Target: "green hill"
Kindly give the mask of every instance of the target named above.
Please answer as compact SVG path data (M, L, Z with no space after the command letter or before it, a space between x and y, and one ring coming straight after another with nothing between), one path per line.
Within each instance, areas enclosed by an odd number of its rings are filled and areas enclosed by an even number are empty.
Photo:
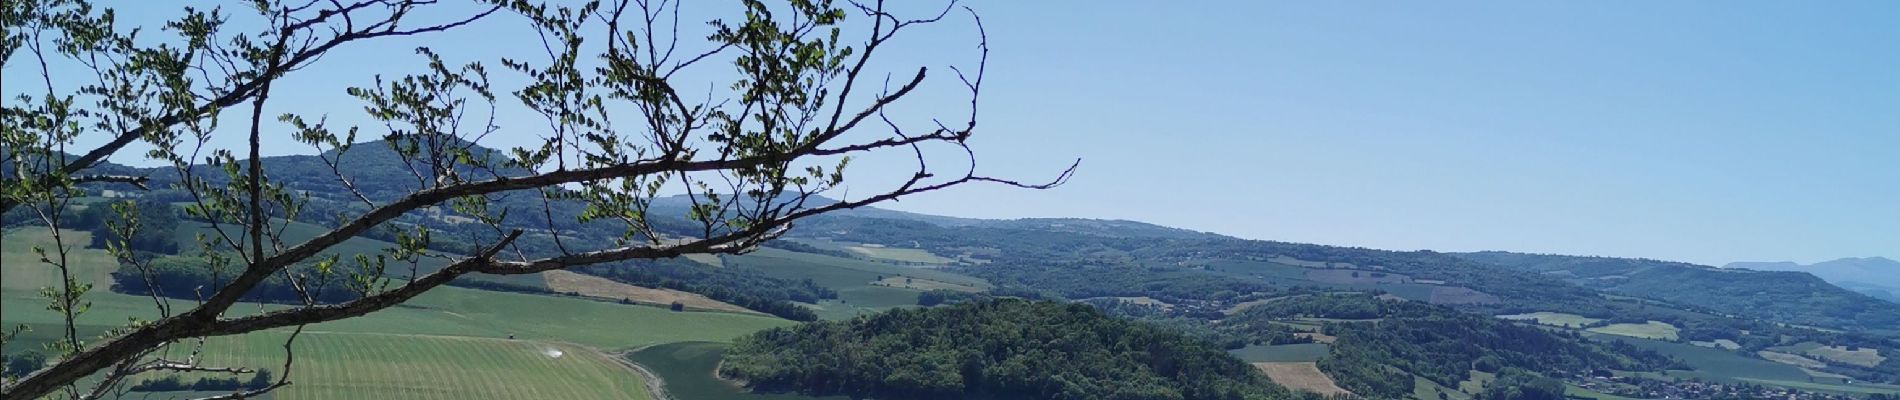
M1900 304L1883 301L1835 286L1806 272L1762 271L1718 268L1677 262L1641 259L1526 254L1501 252L1459 253L1462 258L1555 277L1586 287L1613 293L1654 299L1733 315L1794 324L1856 330L1894 330L1900 327Z
M727 352L721 374L748 382L758 389L883 398L930 399L1093 399L1112 398L1195 399L1268 399L1292 397L1285 389L1271 383L1245 363L1211 346L1158 328L1112 318L1086 305L1010 300L999 300L920 310L897 310L848 321L813 323L761 332L742 338Z

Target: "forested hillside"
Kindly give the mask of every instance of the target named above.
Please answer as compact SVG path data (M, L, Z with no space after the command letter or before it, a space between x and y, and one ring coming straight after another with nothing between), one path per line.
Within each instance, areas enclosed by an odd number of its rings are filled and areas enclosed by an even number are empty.
M1267 381L1250 366L1205 343L1150 326L1112 318L1086 305L1010 300L998 300L919 310L898 310L850 321L812 323L763 331L740 339L728 353L719 373L761 389L899 399L1278 399L1294 397L1288 391Z
M1400 252L1359 248L1237 239L1216 235L1171 233L1142 228L1125 234L1079 233L1072 222L1060 220L1025 220L1008 223L943 225L914 220L836 217L813 218L793 236L921 249L975 261L952 266L955 270L1006 286L1016 286L1071 299L1108 296L1146 296L1174 302L1232 303L1251 293L1301 286L1361 290L1387 290L1419 300L1445 303L1485 312L1557 308L1608 313L1613 306L1590 290L1557 279L1465 260L1436 252Z
M1582 286L1625 295L1649 298L1745 317L1830 328L1891 330L1900 329L1900 304L1883 301L1835 286L1805 272L1761 271L1717 268L1686 263L1641 259L1524 254L1503 252L1461 253L1462 258L1565 279Z

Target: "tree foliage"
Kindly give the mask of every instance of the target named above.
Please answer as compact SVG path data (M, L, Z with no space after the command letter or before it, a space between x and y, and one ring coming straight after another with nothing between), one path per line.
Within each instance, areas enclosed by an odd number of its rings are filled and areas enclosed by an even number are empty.
M975 134L988 47L978 19L974 46L956 49L975 61L949 70L881 70L890 63L872 62L902 31L956 17L954 3L922 19L888 13L882 2L839 6L829 0L745 1L732 16L709 21L709 36L682 33L678 1L386 0L314 1L256 0L235 8L185 8L160 26L125 25L112 10L82 0L5 1L0 56L4 73L41 76L41 87L9 88L21 94L0 109L0 206L12 224L18 207L55 237L41 258L60 273L60 285L42 291L66 324L49 365L0 388L5 398L37 398L56 392L72 398L98 398L122 388L140 374L163 370L256 374L254 370L163 359L164 348L180 341L278 328L295 328L380 311L468 274L518 275L599 263L710 253L739 253L784 234L794 221L957 185L982 182L1028 188L1049 188L1065 180L1074 167L1047 183L1025 183L978 174L968 142ZM89 307L83 296L96 284L76 278L66 255L82 245L64 237L75 201L100 185L158 186L153 198L181 202L183 217L210 227L197 241L176 250L197 264L144 256L145 215L121 212L104 246L140 275L196 267L215 272L199 300L175 303L167 296L152 296L156 319L136 321L101 338L81 338L72 322ZM360 119L336 120L310 110L269 115L270 106L302 98L285 84L338 50L372 45L414 47L414 59L386 62L414 67L400 76L350 76L325 82L362 103ZM500 54L448 54L428 46L424 38L490 19L512 19L544 40L531 48L483 48ZM874 152L916 157L915 170L895 183L852 187L854 198L820 205L808 201L844 186L849 159ZM969 94L968 108L917 120L886 113L928 82L944 82ZM263 148L297 143L320 155L307 166L332 172L319 196L264 163ZM234 304L288 285L298 304L261 314L227 315ZM146 145L145 161L163 166L163 178L124 175L109 162L135 142ZM340 255L325 250L364 235L396 243L380 252ZM384 270L425 258L448 259L446 267L397 280ZM310 293L329 282L343 282L356 296L333 304ZM498 136L539 137L540 143L490 151L481 142ZM415 220L446 212L465 220L449 234ZM373 152L388 155L377 170L348 169L343 161ZM540 118L506 129L495 122L502 106ZM288 370L265 387L236 390L230 397L252 396L293 383ZM673 210L652 208L656 198L685 193L689 205ZM306 222L329 228L312 236L287 237L287 226ZM579 240L575 226L613 235ZM404 184L381 178L357 180L392 170ZM716 76L710 85L683 76Z
M1158 328L1109 317L1086 305L1002 299L918 310L902 309L848 321L812 323L764 331L741 338L728 352L719 372L763 390L792 390L816 394L844 394L862 397L922 399L1261 399L1292 397L1285 389L1271 383L1249 365L1208 344Z

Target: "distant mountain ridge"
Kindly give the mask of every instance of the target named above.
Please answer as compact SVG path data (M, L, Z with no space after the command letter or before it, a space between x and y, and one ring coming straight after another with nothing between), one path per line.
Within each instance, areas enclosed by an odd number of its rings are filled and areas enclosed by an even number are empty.
M1762 271L1798 271L1812 274L1838 286L1890 301L1900 303L1900 262L1884 257L1866 257L1862 258L1846 258L1805 265L1793 262L1732 262L1723 267L1730 269L1744 269Z
M1900 325L1900 305L1874 299L1867 295L1842 288L1803 271L1766 271L1743 269L1728 269L1678 262L1644 259L1532 254L1491 251L1456 254L1462 258L1557 277L1590 289L1648 298L1730 314L1807 325L1841 328L1871 328L1890 329Z
M1389 272L1476 290L1474 303L1504 302L1496 307L1541 305L1575 307L1595 301L1594 290L1612 291L1742 315L1819 326L1852 326L1859 323L1888 323L1900 327L1900 308L1798 272L1738 274L1731 270L1668 261L1491 253L1402 252L1251 240L1133 221L1072 218L972 219L863 207L803 220L794 235L925 249L947 255L967 255L1001 263L968 268L996 272L990 278L1004 278L1011 268L1039 269L1040 276L1018 276L1028 284L1042 278L1065 278L1094 286L1107 285L1088 268L1112 267L1116 273L1141 274L1143 281L1166 275L1180 283L1225 280L1228 276L1208 270L1208 262L1256 263L1311 262ZM412 171L385 141L359 143L341 160L356 186L377 202L395 199L433 179ZM362 211L318 155L265 157L271 179L313 196L305 211L323 217ZM698 230L684 220L686 199L676 196L654 199L653 221L664 234L689 235ZM576 236L595 238L615 238L623 229L605 221L562 227ZM495 207L540 207L544 205L533 192L501 196ZM531 229L544 228L548 221L523 211L511 214L503 224ZM571 221L584 210L579 202L554 201L554 221ZM418 212L394 222L452 227L433 214ZM518 169L460 172L467 179L528 173ZM170 168L139 169L153 176L154 192L163 191ZM469 153L484 158L495 150L469 146ZM1792 303L1765 301L1762 297L1802 300ZM832 199L814 198L812 206L835 203ZM1357 277L1317 278L1349 282ZM1893 262L1883 258L1861 262Z

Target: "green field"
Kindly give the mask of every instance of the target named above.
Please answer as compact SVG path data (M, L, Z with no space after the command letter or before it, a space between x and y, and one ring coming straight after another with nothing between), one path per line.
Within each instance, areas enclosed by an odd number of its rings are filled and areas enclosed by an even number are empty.
M844 243L820 239L791 239L800 243L824 249L842 251L873 259L920 264L950 264L956 261L952 259L940 256L923 249L890 247L884 246Z
M1736 381L1732 378L1750 378L1770 380L1793 380L1806 381L1809 375L1797 367L1744 356L1734 352L1685 344L1591 333L1585 333L1590 338L1606 341L1622 341L1638 347L1680 359L1696 369L1696 371L1671 371L1670 375L1677 378L1698 377L1732 383Z
M1772 348L1768 350L1796 354L1801 354L1832 362L1867 367L1877 366L1886 361L1887 357L1882 355L1878 349L1868 348L1857 348L1850 351L1847 347L1835 346L1829 346L1814 342L1804 342L1789 346L1781 346Z
M336 254L342 255L346 265L350 256L357 254L382 254L395 244L361 237L355 237L339 243L324 251L323 255ZM200 247L197 236L201 234L215 241L218 236L209 224L183 220L175 234L181 254L197 254ZM439 258L423 258L412 264L390 262L383 274L394 278L408 279L415 275L429 274L447 265L447 261ZM504 275L471 274L457 279L464 280L497 282L529 287L546 288L545 278L538 274ZM282 237L288 247L325 233L330 229L302 222L292 222L284 226ZM220 249L229 249L220 245Z
M401 305L363 317L308 326L295 343L297 361L290 376L295 385L274 392L275 398L648 398L641 377L599 352L683 341L722 342L766 328L790 325L790 321L763 316L710 312L673 312L659 307L627 305L574 298L486 291L442 286ZM34 288L58 280L26 250L32 242L48 240L48 235L27 230L6 231L5 266L0 285L0 326L27 325L33 329L5 346L4 352L36 351L62 333L62 317L45 309L46 302ZM88 340L134 319L149 320L158 317L152 298L107 292L108 279L83 298L92 308L77 319L80 336ZM285 329L210 340L206 357L280 372ZM102 250L81 249L73 253L75 275L99 278L117 267ZM243 303L231 308L231 317L284 308L278 305ZM190 307L189 301L171 300L175 307ZM559 359L545 354L549 349L562 351Z
M812 306L820 317L827 319L842 319L898 307L915 306L920 290L876 285L880 278L910 277L968 288L986 289L992 286L980 279L935 269L907 267L868 261L761 247L758 251L742 256L724 258L727 267L751 269L768 276L796 280L811 279L814 283L838 292L839 299L824 301Z
M1389 284L1385 285L1377 285L1376 288L1384 291L1390 294L1408 300L1430 302L1432 294L1436 291L1439 286L1434 285L1416 284Z
M1536 312L1527 314L1499 315L1498 318L1513 320L1530 320L1539 324L1571 328L1581 328L1602 321L1601 319L1596 319L1574 314L1548 312Z
M1497 374L1473 370L1469 372L1469 379L1459 382L1458 388L1467 393L1481 393L1490 383L1496 379Z
M1900 386L1884 385L1875 386L1871 385L1847 385L1809 382L1804 380L1800 381L1770 380L1746 378L1740 380L1752 383L1786 387L1805 390L1841 394L1900 394Z
M1416 400L1440 400L1440 394L1444 395L1446 400L1469 400L1471 396L1454 388L1449 388L1425 378L1414 375L1414 390L1412 398Z
M1304 344L1274 345L1254 345L1230 351L1229 353L1249 363L1262 362L1314 362L1326 356L1330 350L1329 345L1321 343L1308 343Z
M278 399L391 398L418 399L515 399L538 398L586 399L652 399L640 377L614 359L582 346L522 340L362 333L305 332L294 341L293 385L272 393ZM205 362L218 365L244 365L279 370L285 356L281 347L288 334L280 331L214 339L206 344Z
M1671 324L1655 321L1650 321L1644 324L1633 324L1627 323L1615 324L1588 329L1589 332L1617 335L1637 338L1673 341L1678 339L1679 329Z
M1900 387L1883 385L1841 384L1836 378L1810 383L1810 374L1798 367L1745 356L1725 350L1662 341L1609 336L1591 333L1586 335L1598 340L1620 340L1642 348L1680 359L1697 369L1693 371L1669 371L1667 376L1652 376L1653 378L1676 379L1696 378L1727 383L1752 383L1837 393L1892 393L1900 391Z
M1272 262L1243 260L1213 260L1205 263L1201 266L1210 271L1265 279L1271 281L1297 280L1304 281L1309 268Z
M60 276L57 268L52 265L38 262L39 255L32 250L36 247L43 249L49 258L57 260L56 243L53 235L43 227L8 229L3 233L5 240L0 240L0 259L5 261L5 270L0 281L0 290L36 291L43 287L60 287ZM104 250L82 248L90 243L91 233L82 231L62 230L60 240L70 250L67 254L67 263L76 281L84 282L110 282L110 273L117 269L118 264L110 253Z
M795 394L753 393L731 382L718 379L714 373L725 351L726 344L707 342L681 342L652 346L627 354L627 359L646 367L666 383L665 389L668 395L676 400L723 400L728 399L751 400L799 400L826 399L843 400L844 396L822 397L803 396Z
M1605 400L1639 400L1632 398L1619 396L1596 392L1573 385L1566 385L1566 396L1569 396L1588 399Z
M353 333L375 333L494 338L517 337L523 339L569 342L604 349L622 349L680 341L727 341L744 334L772 327L790 325L790 321L764 316L714 312L673 312L657 307L611 303L572 298L486 291L444 286L403 304L365 317L312 325L310 330ZM156 316L150 298L97 291L85 297L94 304L92 310L78 319L83 331L98 332L121 325L129 318L150 319ZM60 321L59 316L44 310L44 301L30 292L8 291L1 293L5 326L23 323L35 326L28 339L52 333ZM275 310L282 306L245 303L233 307L235 313Z

